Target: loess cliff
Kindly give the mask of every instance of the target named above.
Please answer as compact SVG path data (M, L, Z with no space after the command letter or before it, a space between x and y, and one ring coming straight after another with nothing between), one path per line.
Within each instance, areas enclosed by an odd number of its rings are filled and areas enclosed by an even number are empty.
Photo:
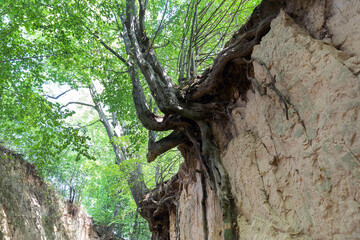
M43 181L36 172L34 166L27 162L18 154L6 149L0 145L0 240L38 240L42 239L53 240L89 240L102 239L103 229L94 225L92 220L85 212L75 205L59 198L47 183Z
M356 0L296 0L276 1L264 0L255 10L248 23L244 25L215 60L211 71L233 83L227 85L221 80L214 90L232 96L227 105L228 115L214 113L211 125L215 140L220 150L220 160L227 174L232 197L229 201L236 219L233 223L238 239L360 239L360 54L360 2ZM185 159L179 173L161 187L146 195L143 201L142 215L148 220L154 239L208 239L215 240L224 238L222 213L218 195L207 175L201 159L192 148L180 147ZM269 21L269 27L264 26L257 34L249 34L265 22ZM259 41L254 44L248 44L258 37Z

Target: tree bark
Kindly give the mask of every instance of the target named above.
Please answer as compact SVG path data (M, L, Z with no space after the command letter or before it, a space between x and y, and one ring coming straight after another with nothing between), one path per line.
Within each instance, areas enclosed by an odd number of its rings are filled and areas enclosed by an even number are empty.
M114 137L119 137L108 120L103 109L99 100L97 100L97 93L94 85L93 84L89 86L90 93L94 103L95 103L95 108L103 125L106 130L109 140L113 148L116 158L116 164L120 164L127 159L125 148L120 146L114 142ZM128 180L128 184L135 202L136 202L137 206L142 199L146 192L147 192L147 188L144 181L142 169L141 165L138 162L134 171L130 173L130 176ZM117 123L113 125L118 125Z

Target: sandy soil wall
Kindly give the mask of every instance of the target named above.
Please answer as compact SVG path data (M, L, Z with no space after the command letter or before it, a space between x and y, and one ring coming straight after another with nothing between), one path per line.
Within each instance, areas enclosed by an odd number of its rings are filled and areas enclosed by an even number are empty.
M0 146L0 239L5 240L89 240L102 239L94 228L92 220L85 212L78 207L65 201L55 194L50 185L46 184L38 175L35 170L35 167L23 159L22 156L15 153Z

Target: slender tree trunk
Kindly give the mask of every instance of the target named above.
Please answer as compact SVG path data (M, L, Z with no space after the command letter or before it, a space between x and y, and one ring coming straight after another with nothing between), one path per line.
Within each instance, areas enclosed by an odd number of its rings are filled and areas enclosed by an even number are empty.
M100 120L105 128L110 142L113 148L116 158L116 164L119 164L127 159L125 148L120 146L114 142L114 138L119 137L113 128L108 119L100 103L97 99L97 93L94 85L92 85L89 87L93 102L95 103L95 108L98 113ZM147 189L147 188L144 182L143 174L141 164L138 163L134 169L130 174L130 176L128 180L128 184L130 188L133 197L137 205L140 200L141 200ZM116 126L117 124L113 124Z
M103 238L105 240L110 238L111 237L116 226L116 223L115 222L113 223L109 226L109 228ZM113 215L114 215L114 218L116 218L118 214L120 209L120 205L122 204L118 203L115 208Z
M100 120L106 130L109 140L113 148L116 158L115 164L120 164L127 159L125 148L120 146L114 142L114 138L118 137L117 133L116 133L114 128L119 124L115 118L115 114L112 114L112 123L111 125L101 105L101 102L97 98L97 93L94 85L93 84L89 86L90 93ZM136 166L133 171L130 172L130 175L127 181L134 200L137 206L142 199L146 192L147 188L145 184L141 164L136 162ZM107 239L112 235L117 223L112 223L109 228L106 234L104 239ZM120 201L116 206L113 215L115 219L119 213L120 205Z

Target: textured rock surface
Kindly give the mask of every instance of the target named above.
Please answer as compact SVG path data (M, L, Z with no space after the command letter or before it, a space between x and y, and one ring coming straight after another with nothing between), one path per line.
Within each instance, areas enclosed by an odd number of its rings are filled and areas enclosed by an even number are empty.
M344 1L338 0L329 1L328 20L326 22L326 26L328 29L332 44L341 50L349 53L352 55L357 54L355 55L360 55L360 25L358 24L360 20L360 16L359 12L360 6L360 2L356 0L350 0Z
M319 1L311 1L289 0L271 25L271 30L262 39L261 43L254 48L252 57L260 60L253 62L254 77L261 85L260 89L264 92L266 83L271 83L271 78L266 68L276 80L275 86L279 94L266 86L266 94L261 96L257 90L249 90L244 98L240 98L231 109L237 136L231 140L222 154L222 162L228 173L238 216L239 239L360 239L360 102L360 24L360 1L343 1L339 0ZM178 219L180 239L204 239L202 209L203 188L199 176L195 181L183 189L178 205L177 216L170 217L172 239L176 239L174 220ZM216 195L206 183L206 226L209 239L224 239L221 235L221 213ZM286 108L284 101L280 101L279 93L289 101ZM261 66L260 61L264 62L267 67Z
M276 86L290 101L293 106L289 106L289 119L287 121L284 106L273 91L268 90L268 95L264 96L248 91L246 104L239 102L240 107L233 112L235 118L242 116L237 125L240 135L231 142L223 158L223 162L229 172L238 209L255 229L258 224L262 225L265 220L269 226L267 235L278 239L277 232L286 233L290 236L305 236L315 239L355 239L360 237L360 140L359 136L360 123L358 119L360 104L359 79L348 66L350 55L311 37L291 20L285 13L281 13L273 22L271 30L253 52L254 57L266 63L271 73L277 80ZM263 83L269 82L270 78L264 67L255 63L255 78ZM236 170L231 166L239 166Z
M88 215L76 206L59 199L49 185L45 184L37 174L33 166L27 162L19 155L0 146L0 239L7 240L36 240L45 239L52 240L56 239L67 240L81 240L100 239L97 232L93 228L92 220Z

